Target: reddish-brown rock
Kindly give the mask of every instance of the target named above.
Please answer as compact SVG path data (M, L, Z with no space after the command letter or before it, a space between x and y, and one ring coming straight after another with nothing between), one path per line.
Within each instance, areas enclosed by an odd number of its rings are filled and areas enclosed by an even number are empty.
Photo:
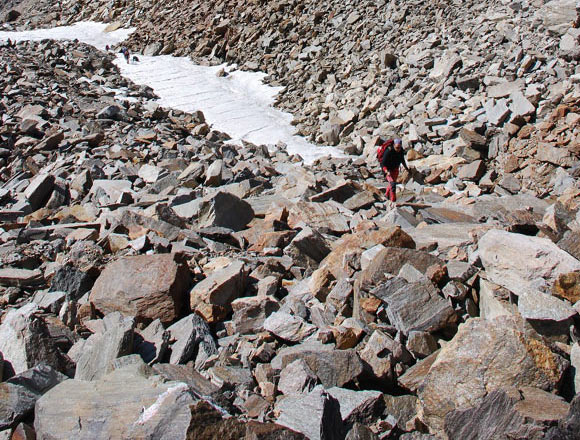
M187 297L190 280L190 274L188 268L176 261L176 254L159 254L125 257L108 264L95 283L90 294L90 301L100 313L106 314L116 311L128 316L134 316L137 322L149 322L159 318L163 323L170 323L176 319L182 314L183 306L187 304Z

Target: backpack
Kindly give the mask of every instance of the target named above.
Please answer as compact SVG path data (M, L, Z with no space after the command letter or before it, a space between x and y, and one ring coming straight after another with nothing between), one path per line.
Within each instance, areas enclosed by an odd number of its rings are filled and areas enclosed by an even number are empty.
M388 140L377 147L377 159L380 166L382 163L383 156L389 147L390 148L394 143L394 139L390 139Z

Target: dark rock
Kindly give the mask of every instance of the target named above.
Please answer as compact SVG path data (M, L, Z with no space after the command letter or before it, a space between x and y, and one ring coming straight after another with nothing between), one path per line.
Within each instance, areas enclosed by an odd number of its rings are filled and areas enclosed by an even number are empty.
M95 279L87 273L79 270L72 266L66 265L57 270L52 279L49 291L59 291L66 292L68 300L78 300L87 292L92 288Z

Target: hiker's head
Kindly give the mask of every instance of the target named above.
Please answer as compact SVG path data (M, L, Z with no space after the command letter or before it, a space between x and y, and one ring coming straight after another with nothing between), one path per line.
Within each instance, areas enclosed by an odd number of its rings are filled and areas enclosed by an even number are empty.
M402 140L400 138L396 138L394 141L394 147L396 151L400 151L402 148Z

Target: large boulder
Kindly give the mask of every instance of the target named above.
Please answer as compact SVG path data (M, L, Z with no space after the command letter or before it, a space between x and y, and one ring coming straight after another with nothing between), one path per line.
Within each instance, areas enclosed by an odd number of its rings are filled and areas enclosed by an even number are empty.
M479 239L479 254L489 280L508 289L517 295L525 294L529 290L549 293L554 283L559 275L580 269L580 261L561 249L551 241L545 238L535 237L498 230L491 230Z
M244 297L234 300L231 304L233 309L232 326L236 333L245 334L256 334L264 330L264 322L268 316L279 310L280 306L278 301L273 296L257 296L253 297Z
M343 236L332 245L332 251L321 261L319 270L327 270L337 279L341 279L352 275L353 270L346 265L350 259L346 256L353 255L354 260L366 250L380 244L384 246L396 248L404 248L415 249L415 243L411 237L398 226L382 228L374 230L367 230Z
M169 323L177 319L183 312L186 301L186 297L190 282L190 274L188 268L177 261L175 254L159 254L157 255L145 255L125 257L108 264L95 283L90 294L90 300L97 310L104 314L118 311L127 316L133 316L137 322L148 323L156 319L160 319L162 323Z
M278 311L271 314L264 322L264 330L285 341L294 342L299 342L311 335L316 331L316 327L306 322L303 318L282 311Z
M182 364L194 359L196 368L201 367L206 360L212 355L217 354L217 345L206 322L201 317L196 314L190 314L172 325L167 330L171 338L174 342L171 347L171 351L170 364Z
M371 294L379 298L387 304L387 314L392 325L405 334L414 331L422 331L433 332L454 324L458 320L450 299L444 299L430 281L424 281L409 283L403 282L397 283L398 277L384 283L372 290Z
M455 337L442 348L419 389L420 409L420 419L434 432L442 432L444 417L452 411L464 409L478 405L489 392L505 387L535 387L549 391L556 390L569 363L551 350L533 330L527 328L523 319L512 316L500 316L491 320L474 318L461 325Z
M332 346L309 342L306 342L302 344L280 350L272 361L272 369L281 370L294 361L300 359L304 361L325 387L341 387L356 380L363 373L363 364L357 353L353 349L341 350L336 350Z
M166 381L159 376L153 376L147 367L140 361L128 363L96 381L66 380L50 390L36 402L34 425L38 439L77 439L81 438L102 439L144 438L175 439L185 439L191 420L191 414L188 407L196 401L185 383Z

